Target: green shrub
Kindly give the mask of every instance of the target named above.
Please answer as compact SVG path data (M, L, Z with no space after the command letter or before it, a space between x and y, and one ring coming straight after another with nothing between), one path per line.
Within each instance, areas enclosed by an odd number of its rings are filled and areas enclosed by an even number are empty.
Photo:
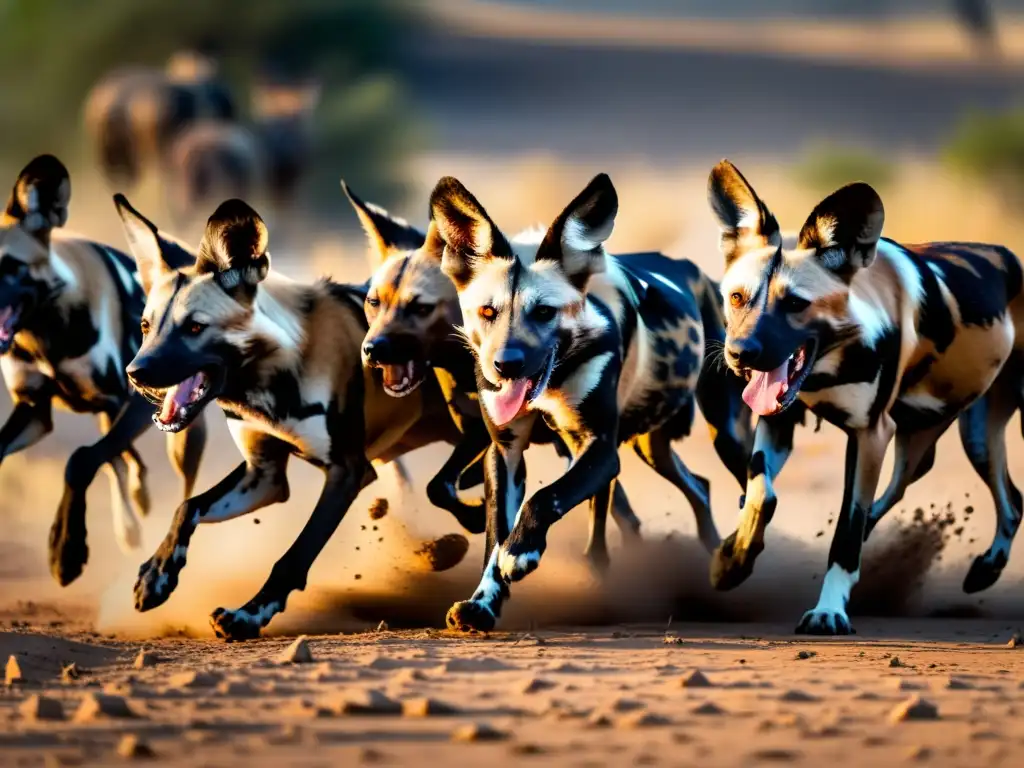
M171 52L213 44L243 108L247 107L250 82L268 59L285 71L318 77L323 85L316 129L324 148L305 196L309 201L340 204L338 177L343 174L370 192L393 195L399 191L397 172L413 131L399 84L401 55L410 40L418 4L411 0L89 0L7 0L0 9L0 65L7 74L0 85L0 171L12 175L31 155L46 151L69 157L82 147L82 109L86 95L98 79L114 68L127 65L163 66Z
M990 114L972 114L962 120L944 151L944 158L951 168L958 172L995 187L998 192L1010 198L1013 205L1024 201L1024 108L1004 113Z
M819 144L809 148L799 162L796 171L800 180L812 191L823 196L847 184L858 181L865 182L880 190L892 183L895 176L894 164L887 159L865 150L842 146L826 144Z

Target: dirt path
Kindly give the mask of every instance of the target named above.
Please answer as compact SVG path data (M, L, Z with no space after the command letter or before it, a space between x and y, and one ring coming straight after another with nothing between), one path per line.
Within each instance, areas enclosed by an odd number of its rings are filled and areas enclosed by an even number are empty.
M1024 752L1024 649L1007 648L1008 626L995 621L862 621L856 640L823 641L793 640L788 626L692 624L663 628L627 626L597 630L503 634L465 638L438 631L381 632L309 638L310 664L281 663L288 639L273 639L240 645L169 639L145 642L151 666L133 668L142 643L98 639L79 631L63 637L38 624L0 633L0 654L17 654L27 681L0 694L0 765L119 764L127 735L168 765L331 765L524 764L532 766L822 764L894 764L913 758L934 765L1017 765ZM900 721L892 713L915 696L937 708L937 719ZM32 719L24 702L35 694L58 703L66 720ZM82 701L127 707L122 717L81 713ZM74 660L81 677L61 683L61 665Z

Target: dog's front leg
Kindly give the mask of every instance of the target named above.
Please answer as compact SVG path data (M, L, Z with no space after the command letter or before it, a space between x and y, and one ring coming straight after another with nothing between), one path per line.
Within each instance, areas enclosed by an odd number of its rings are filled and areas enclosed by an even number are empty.
M334 533L360 491L375 479L375 473L370 463L361 454L332 464L326 471L326 481L318 501L308 521L290 548L273 566L269 578L254 597L238 610L216 609L211 616L211 624L218 637L231 641L251 639L259 636L261 629L277 614L284 611L290 592L306 588L308 573L316 558Z
M69 458L65 470L65 487L58 511L50 531L49 558L51 573L61 586L67 586L81 574L88 558L86 519L86 493L101 467L119 457L130 448L135 439L149 427L151 422L152 406L140 395L132 395L112 422L109 431L93 444L76 449Z
M843 501L829 554L828 566L817 605L805 614L796 630L797 634L834 635L848 635L854 632L846 612L847 603L852 589L859 579L861 552L866 528L887 447L895 431L895 424L888 414L883 414L874 426L851 433L848 439Z
M53 430L51 399L49 393L33 393L31 400L16 396L16 402L7 420L0 429L0 463L8 456L34 445Z
M519 508L512 532L500 549L499 566L502 577L509 582L518 581L537 568L545 548L548 528L577 505L599 494L611 494L612 484L618 476L620 465L614 433L595 435L566 473L560 478L536 493Z
M764 535L775 511L777 503L773 483L783 467L792 449L793 434L797 421L787 412L777 416L760 418L755 429L754 444L748 466L746 487L742 503L741 519L736 531L726 538L713 554L710 577L714 589L727 590L737 587L751 575L756 558L764 548Z
M245 432L239 442L247 459L213 488L184 502L177 508L170 529L154 555L140 567L134 590L135 606L138 611L148 611L164 603L176 587L180 571L184 568L191 536L199 524L226 521L288 499L289 491L286 469L291 449L286 443L260 433Z
M509 597L509 591L499 571L499 547L506 541L515 521L515 516L525 498L526 480L525 450L529 443L533 416L527 416L514 423L495 439L485 454L484 470L486 520L486 559L480 583L470 599L456 603L447 611L446 622L449 628L459 631L489 631L494 628L504 602Z

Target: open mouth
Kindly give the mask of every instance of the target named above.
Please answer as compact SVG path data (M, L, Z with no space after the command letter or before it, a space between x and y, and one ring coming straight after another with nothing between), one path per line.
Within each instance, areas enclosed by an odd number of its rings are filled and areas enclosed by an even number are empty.
M810 339L801 346L777 368L771 371L759 371L747 370L743 373L749 381L743 391L743 399L753 412L761 416L769 416L782 412L795 401L802 385L812 369L817 345L815 339Z
M185 428L215 395L211 377L204 370L199 372L166 390L162 396L157 413L152 418L159 430L166 432L178 432Z
M527 405L537 399L545 391L554 367L555 353L553 350L538 371L530 377L502 381L496 390L482 390L481 396L494 425L501 426L511 421L522 412Z
M403 364L376 365L382 371L382 384L386 393L394 397L403 397L413 393L423 382L430 363L424 364L414 360L411 360Z
M9 307L0 310L0 354L7 352L13 343L15 335L17 331L17 324L21 313L20 308Z

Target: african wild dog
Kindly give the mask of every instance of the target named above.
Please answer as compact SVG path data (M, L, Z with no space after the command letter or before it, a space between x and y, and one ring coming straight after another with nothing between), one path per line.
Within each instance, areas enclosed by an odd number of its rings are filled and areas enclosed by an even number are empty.
M719 540L710 511L708 482L690 472L671 449L671 442L690 433L695 396L733 397L734 406L707 409L717 433L716 447L739 481L743 476L746 453L744 442L747 411L719 368L703 366L706 338L702 314L711 318L719 311L709 283L694 265L655 254L620 260L607 254L603 245L612 232L618 205L616 192L607 174L595 177L544 232L532 232L508 241L471 193L453 177L440 180L431 197L432 216L445 243L441 266L457 287L463 321L462 334L477 359L477 387L492 440L485 459L489 557L481 583L471 599L454 605L447 616L451 628L492 628L508 593L507 583L521 579L536 568L544 550L548 528L576 505L591 498L592 514L606 516L619 472L618 446L629 442L643 460L682 491L694 509L701 541L712 550ZM536 418L541 417L566 445L574 458L565 474L526 499L524 454ZM697 387L702 369L721 386Z
M963 586L968 593L986 588L999 578L1021 519L1021 496L1007 474L1004 435L1006 422L1021 404L1024 303L1021 262L1005 248L971 243L936 243L906 247L880 237L885 216L881 199L871 187L860 182L842 188L817 205L801 229L794 248L784 245L776 219L739 171L725 160L711 171L708 197L722 227L728 331L725 354L729 367L748 379L743 398L759 415L741 524L718 551L711 578L721 589L734 586L749 576L777 502L772 486L790 451L784 412L798 400L848 434L844 496L818 605L803 616L798 633L845 634L852 631L845 609L851 589L858 581L862 541L879 519L900 500L907 486L931 469L936 441L956 418L969 459L992 491L999 519L992 547L974 561ZM895 474L881 499L874 498L886 447L896 436Z
M425 233L374 205L362 202L343 182L343 187L367 234L376 269L369 282L366 300L367 319L370 325L362 350L364 364L379 371L384 389L394 396L403 396L419 387L432 372L437 378L455 421L463 435L446 464L427 486L427 495L433 504L453 512L467 529L477 534L485 530L485 514L482 499L470 504L458 498L457 486L470 462L479 462L492 440L481 416L476 387L475 358L454 329L463 322L454 283L441 271L443 244L435 222L430 222ZM639 539L639 521L632 511L620 485L616 485L612 514L628 543ZM607 569L608 554L602 515L592 518L591 536L585 553L597 572ZM561 456L571 458L565 445L540 421L535 422L530 443L553 443Z
M198 211L206 211L219 202L231 197L248 198L260 189L263 172L261 152L255 137L247 128L235 122L204 120L195 123L182 131L169 148L164 181L172 220L182 226L189 224Z
M15 406L0 432L0 460L36 443L52 430L52 404L79 413L97 414L103 436L95 444L75 449L66 465L64 494L50 535L50 568L59 583L66 586L80 575L88 557L85 519L87 490L100 468L105 466L111 476L114 528L117 542L127 552L141 545L140 515L148 514L150 503L145 481L146 469L132 442L150 425L148 403L130 391L123 369L140 345L138 323L145 300L129 256L104 245L54 231L66 223L71 190L69 174L61 162L49 154L33 159L19 175L0 221L0 366ZM204 425L197 422L191 430L170 440L169 453L185 484L186 496L191 492L205 442Z
M235 119L237 111L232 94L219 75L217 63L211 58L195 51L182 51L170 57L164 69L132 67L115 70L100 80L89 93L84 110L85 128L95 148L100 169L110 183L124 187L137 184L147 166L162 164L172 141L184 128L202 118L230 121Z
M216 609L211 619L216 634L229 640L252 638L284 607L291 591L305 588L308 571L360 491L376 477L370 461L389 461L414 448L439 440L453 441L459 437L437 388L426 386L406 399L387 397L360 363L360 346L367 327L363 312L363 290L326 281L297 283L270 271L267 228L258 214L240 199L224 202L209 219L198 253L189 254L160 233L121 197L116 199L148 297L142 321L143 343L126 371L132 384L160 403L159 425L168 432L183 429L213 400L222 407L245 461L214 487L180 505L165 539L152 558L141 566L135 588L135 608L145 612L165 602L175 588L197 525L232 519L289 498L286 465L293 454L324 471L325 483L318 502L294 544L275 565L265 585L239 610Z

